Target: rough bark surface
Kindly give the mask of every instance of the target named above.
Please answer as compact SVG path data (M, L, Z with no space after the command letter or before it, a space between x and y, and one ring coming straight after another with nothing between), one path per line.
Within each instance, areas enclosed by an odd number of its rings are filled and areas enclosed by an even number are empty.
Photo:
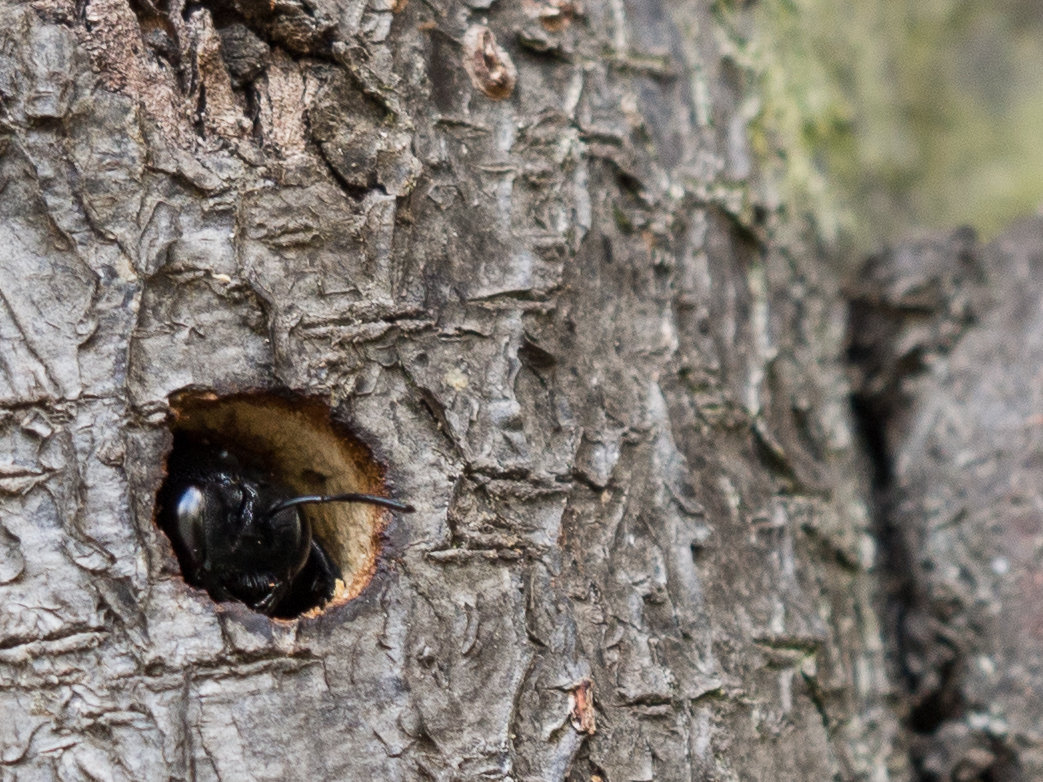
M870 261L853 295L851 342L861 416L867 432L876 433L877 504L888 575L886 624L894 674L905 690L900 704L917 779L1015 782L1043 778L1043 711L1038 693L1043 690L1043 613L1041 609L1043 514L1040 504L1041 405L1039 371L1043 358L1040 317L1043 294L1043 220L1026 220L984 248L965 230L904 245Z
M817 256L784 234L781 216L758 206L745 130L750 93L708 3L661 0L507 0L134 2L42 0L0 7L0 772L2 780L740 780L886 779L893 731L870 577L873 547L846 410L841 299ZM279 623L186 586L152 513L170 439L169 395L181 389L290 391L325 400L386 464L393 493L419 509L392 522L377 575L357 599L315 617Z

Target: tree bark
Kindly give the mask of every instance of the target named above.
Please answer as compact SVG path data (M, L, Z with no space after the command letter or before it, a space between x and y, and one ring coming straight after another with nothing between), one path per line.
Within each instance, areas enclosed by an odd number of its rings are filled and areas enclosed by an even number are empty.
M865 431L875 433L876 489L887 609L884 622L895 679L902 687L896 703L902 716L913 767L919 779L1021 781L1043 777L1042 709L1037 694L1043 686L1039 646L1043 623L1038 594L1043 578L1039 557L1043 528L1039 500L1039 402L1041 263L1043 256L1043 219L1025 218L986 247L968 229L920 238L870 259L853 298L852 339L858 407Z
M152 2L39 0L0 11L0 219L0 765L3 780L343 780L347 779L682 780L901 778L871 576L873 545L840 361L845 310L828 268L786 212L765 201L745 130L757 84L721 43L728 35L708 4L662 0L402 1ZM351 601L293 621L274 621L186 585L153 515L171 439L171 397L184 389L205 393L273 392L323 400L384 464L392 494L418 508L389 522L373 580Z

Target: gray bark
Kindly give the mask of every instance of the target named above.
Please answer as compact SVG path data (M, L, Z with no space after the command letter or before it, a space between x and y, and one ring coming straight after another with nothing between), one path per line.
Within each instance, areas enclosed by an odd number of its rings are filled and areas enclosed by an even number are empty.
M854 296L852 341L858 368L856 385L867 430L877 432L877 499L886 559L886 630L894 677L903 690L897 704L907 727L910 754L919 779L1020 781L1043 778L1043 710L1038 694L1043 688L1040 546L1043 542L1039 476L1040 428L1039 398L1041 270L1043 222L1032 217L983 248L968 230L908 243L871 261Z
M746 138L743 69L724 54L710 4L662 1L400 2L329 0L267 4L40 0L0 10L0 236L0 779L260 780L435 779L596 780L887 779L894 733L871 577L873 546L840 362L844 310L827 268L783 215L762 204ZM390 491L419 510L390 520L374 578L356 598L308 618L276 622L187 586L152 515L171 439L171 395L186 389L202 392L287 391L325 403L385 464Z

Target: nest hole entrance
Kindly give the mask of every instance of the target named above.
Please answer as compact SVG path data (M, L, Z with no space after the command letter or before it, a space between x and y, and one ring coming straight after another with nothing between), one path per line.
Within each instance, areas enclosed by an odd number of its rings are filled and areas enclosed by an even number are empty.
M368 448L345 427L334 421L326 404L304 398L290 399L272 395L248 394L220 397L214 394L184 393L171 398L174 444L167 460L167 478L157 503L157 520L173 544L186 581L192 582L185 560L184 545L179 545L176 518L170 506L177 502L170 488L185 463L199 462L198 455L220 454L253 475L263 475L284 498L352 493L386 496L383 469L373 458ZM310 525L313 539L339 572L322 593L286 601L274 610L258 609L278 619L313 615L326 608L347 602L359 594L375 573L382 533L390 512L381 506L350 502L299 505L296 510ZM214 599L228 599L213 593Z

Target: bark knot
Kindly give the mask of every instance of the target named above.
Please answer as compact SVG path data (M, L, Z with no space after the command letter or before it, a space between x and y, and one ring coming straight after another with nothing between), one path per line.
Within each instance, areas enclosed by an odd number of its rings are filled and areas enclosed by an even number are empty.
M475 88L493 100L504 100L512 94L516 83L517 71L507 52L497 43L491 29L482 25L473 25L466 32L464 38L464 66Z

